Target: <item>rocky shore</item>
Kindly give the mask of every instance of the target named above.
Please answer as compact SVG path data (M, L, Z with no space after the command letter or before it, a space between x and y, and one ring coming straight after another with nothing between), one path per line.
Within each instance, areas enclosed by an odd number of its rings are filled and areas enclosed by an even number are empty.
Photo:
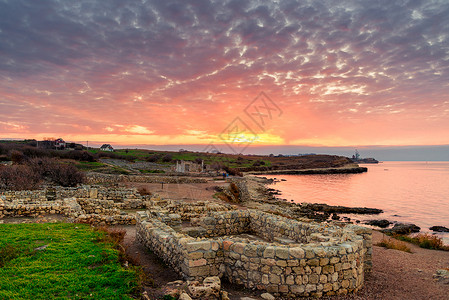
M346 166L334 168L321 168L303 169L281 170L254 171L248 172L246 174L258 175L256 174L277 175L296 175L319 174L354 174L366 172L369 170L365 167L361 167L357 165L350 165Z

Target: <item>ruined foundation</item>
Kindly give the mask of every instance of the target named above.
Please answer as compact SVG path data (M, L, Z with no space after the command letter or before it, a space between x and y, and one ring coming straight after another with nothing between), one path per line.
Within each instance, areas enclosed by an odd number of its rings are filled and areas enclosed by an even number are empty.
M326 224L304 223L255 210L226 211L209 213L195 222L196 227L183 228L179 226L181 217L173 213L164 215L150 211L139 212L137 218L137 238L160 257L186 280L201 280L210 276L225 277L228 281L253 289L264 290L279 296L290 297L333 295L353 293L362 287L364 280L364 272L371 270L372 262L371 230L353 225L342 227Z

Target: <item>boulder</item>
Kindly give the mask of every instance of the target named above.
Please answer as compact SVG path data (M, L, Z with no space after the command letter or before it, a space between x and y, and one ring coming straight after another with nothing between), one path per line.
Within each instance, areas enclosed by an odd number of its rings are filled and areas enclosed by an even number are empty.
M438 232L449 232L449 228L442 226L433 226L429 228L430 230Z
M381 220L370 220L365 223L365 224L373 226L378 226L376 227L384 228L388 227L391 223L390 221L383 219Z
M400 223L396 223L393 228L382 230L387 233L398 234L403 234L401 235L408 234L418 232L419 232L421 228L414 224L408 224Z

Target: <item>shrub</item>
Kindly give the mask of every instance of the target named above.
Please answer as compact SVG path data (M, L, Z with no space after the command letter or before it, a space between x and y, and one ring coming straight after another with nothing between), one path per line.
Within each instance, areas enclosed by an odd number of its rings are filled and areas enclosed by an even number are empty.
M55 159L44 157L40 158L34 158L30 159L25 163L36 173L40 175L38 176L45 177L50 175L50 171L54 168L54 166L58 164L58 161Z
M7 190L29 190L36 189L39 185L41 178L38 173L34 172L30 167L23 165L15 165L11 166L0 167L0 188Z
M20 151L16 150L12 150L10 153L10 158L14 163L21 164L25 159L25 158L24 154Z
M393 249L411 253L411 249L404 243L400 241L393 239L387 239L383 238L380 242L375 245L378 246L384 247L388 249Z
M244 175L241 172L236 169L228 167L228 166L223 167L223 169L229 174L234 176L238 176L242 177Z
M84 182L84 177L85 179L84 173L80 172L76 167L72 165L56 164L49 171L48 177L56 184L66 187L73 187Z
M421 233L413 237L405 236L396 236L395 238L415 244L422 248L438 250L442 250L449 251L449 246L445 246L442 240L442 239L437 236L431 234L425 233Z
M163 156L162 159L163 162L168 162L172 161L173 158L171 154L167 154Z
M211 164L211 168L214 170L218 171L223 168L224 165L220 162L214 162Z
M64 158L73 159L73 160L90 162L94 162L96 161L96 157L92 154L86 151L72 150L74 151L68 151L63 153L65 153Z
M147 161L150 162L157 162L160 158L161 156L158 154L155 154L151 155L144 159Z

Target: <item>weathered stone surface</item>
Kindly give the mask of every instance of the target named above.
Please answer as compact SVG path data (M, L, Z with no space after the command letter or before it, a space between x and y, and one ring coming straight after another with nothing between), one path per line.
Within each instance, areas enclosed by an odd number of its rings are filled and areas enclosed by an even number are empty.
M269 293L264 293L260 295L262 299L267 300L275 300L275 297Z
M193 299L220 299L220 295L221 285L220 279L217 277L208 277L204 279L202 286L198 281L194 281L188 286L188 290L190 295Z
M192 299L187 293L183 292L184 293L181 293L178 299L179 300L192 300Z

